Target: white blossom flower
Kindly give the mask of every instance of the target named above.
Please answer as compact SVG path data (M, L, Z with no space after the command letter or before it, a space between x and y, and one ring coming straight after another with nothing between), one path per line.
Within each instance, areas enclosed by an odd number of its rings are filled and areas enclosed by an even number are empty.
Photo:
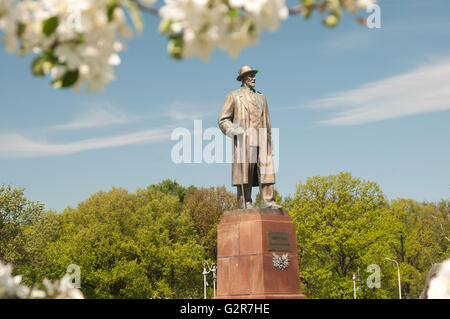
M0 28L4 33L4 42L6 50L11 54L17 51L19 46L17 32L17 21L19 20L19 16L20 12L15 8L13 0L0 0Z
M285 0L268 0L264 1L260 0L259 2L263 2L262 6L260 7L258 12L255 16L255 20L257 21L258 28L267 28L271 31L275 31L279 26L280 19L281 20L287 19L288 15L289 15L289 11L285 4Z
M435 277L433 277L430 281L428 292L428 299L450 299L450 259L447 259L442 263L438 272Z
M21 275L12 276L12 265L8 264L3 264L0 260L0 298L46 298L69 299L84 299L84 297L80 290L74 287L71 281L71 276L67 274L61 278L62 279L53 283L49 279L44 279L42 283L45 289L44 291L35 287L31 290L27 287L20 284L22 277Z
M45 292L45 291L35 288L33 288L30 293L29 297L34 298L45 298L47 296Z
M48 51L52 52L57 62L52 66L55 70L43 69L45 73L50 71L53 81L65 76L65 71L78 71L74 89L80 89L83 83L87 83L88 91L94 90L102 91L109 82L114 79L114 67L120 64L121 60L118 54L125 46L117 36L127 39L131 38L133 33L126 21L125 13L121 7L115 7L112 11L108 11L110 0L26 0L22 1L12 0L0 0L0 29L4 34L4 40L7 51L14 54L20 49L22 53L42 53ZM48 19L55 19L53 27L50 22L49 30L45 33L43 26ZM147 4L152 4L156 1L146 1ZM61 84L61 80L55 82Z
M279 21L288 17L288 9L285 4L285 0L231 0L227 1L215 0L165 0L165 4L160 10L160 15L164 21L170 21L170 31L174 34L182 34L183 43L182 56L186 58L197 55L206 62L213 50L218 47L229 52L233 57L237 57L241 49L256 43L261 32L266 28L273 31L279 26ZM169 41L169 52L172 45Z
M0 260L0 298L23 298L28 295L29 291L27 287L20 284L22 278L20 275L12 276L12 265L8 264L3 264Z
M84 299L83 295L79 289L73 287L73 283L71 281L71 276L67 274L60 280L58 288L58 298L63 299Z
M130 15L138 31L142 29L137 6L131 6L131 0L48 0L0 0L0 25L6 50L10 53L26 54L30 53L41 54L34 60L33 69L34 75L44 75L50 73L54 87L72 86L75 91L80 91L85 83L89 92L93 90L102 91L108 83L114 79L114 67L120 65L121 61L119 54L125 47L123 41L133 37L133 31L129 25L123 8L129 5ZM164 5L158 10L161 20L160 31L169 35L168 51L174 58L186 58L197 56L207 62L216 47L228 52L232 57L237 57L242 49L255 44L264 30L276 31L282 21L288 17L289 11L285 0L164 0ZM342 8L346 7L352 13L358 8L365 9L376 3L376 0L351 0L343 2L338 0L327 0L325 10L331 14L324 20L326 25L333 26L339 22ZM139 0L144 6L153 6L157 0Z
M356 5L359 8L365 9L370 7L376 3L378 1L376 0L357 0Z
M53 283L47 279L43 279L43 284L45 288L45 292L43 291L37 290L33 293L37 296L42 295L42 291L48 297L59 299L84 299L83 295L79 289L73 287L71 280L71 275L66 274L60 280Z

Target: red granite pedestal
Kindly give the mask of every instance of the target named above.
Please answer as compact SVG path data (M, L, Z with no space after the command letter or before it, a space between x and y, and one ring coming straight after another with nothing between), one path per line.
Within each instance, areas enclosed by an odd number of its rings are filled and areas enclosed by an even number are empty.
M218 227L217 285L217 298L223 299L227 298L284 299L294 299L307 298L301 294L299 277L295 226L287 212L283 210L265 209L248 209L242 210L226 211ZM289 254L289 265L284 269L275 267L273 260L273 253L279 256ZM283 240L277 242L278 238Z

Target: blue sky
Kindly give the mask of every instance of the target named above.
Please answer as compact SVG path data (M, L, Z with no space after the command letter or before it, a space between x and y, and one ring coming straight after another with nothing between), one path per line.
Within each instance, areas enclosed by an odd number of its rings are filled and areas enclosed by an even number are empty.
M108 86L104 93L75 93L70 90L56 91L48 84L49 80L32 77L30 70L31 57L16 57L0 49L0 182L26 188L25 194L29 199L42 202L49 209L63 210L67 206L75 206L97 191L121 186L132 192L167 178L176 179L180 184L202 187L225 185L231 191L231 164L174 164L171 159L171 149L177 143L169 138L171 129L184 126L192 131L194 119L202 119L204 128L217 127L216 120L226 94L238 87L235 77L240 66L249 64L260 70L257 76L256 88L267 96L272 125L280 130L280 151L276 187L282 195L294 194L297 184L312 176L334 174L347 171L360 178L377 182L389 199L400 197L431 201L450 198L450 40L450 2L443 0L424 1L418 0L381 0L381 29L370 29L358 25L352 17L347 15L336 29L323 28L317 13L307 22L295 15L283 22L276 33L265 32L256 46L244 50L238 59L234 59L224 52L216 50L207 64L197 58L181 61L170 59L166 53L167 40L157 33L158 18L146 14L144 34L129 41L127 50L121 54L122 63L116 70L117 79Z

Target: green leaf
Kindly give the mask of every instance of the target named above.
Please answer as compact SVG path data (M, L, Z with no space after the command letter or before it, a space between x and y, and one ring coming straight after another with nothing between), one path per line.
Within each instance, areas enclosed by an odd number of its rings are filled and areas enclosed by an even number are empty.
M233 21L238 18L239 14L238 9L235 8L230 10L227 13L227 14L231 19Z
M49 50L48 50L44 52L43 56L47 62L51 63L53 65L57 63L58 61L57 57L55 55L54 57L53 51Z
M42 56L38 56L40 57L36 57L33 61L31 67L33 75L38 76L45 76L44 67L45 58Z
M248 28L248 32L251 34L252 34L256 31L256 27L255 23L252 22L252 24L251 22Z
M328 27L334 27L338 24L340 19L338 18L340 17L335 14L331 14L324 19L323 20L323 24Z
M52 82L52 86L56 89L58 89L62 87L62 80L58 79L53 81Z
M35 58L33 61L31 66L33 75L38 76L45 76L55 64L59 63L58 62L57 58L53 55L53 51L47 50L40 56Z
M21 37L24 32L26 28L26 24L20 23L18 23L17 32L17 36L20 37Z
M57 16L56 16L49 18L44 21L43 22L42 29L43 33L47 36L50 36L56 29L59 23L59 20Z
M142 33L143 29L143 21L140 9L136 2L132 1L127 1L127 5L130 15L132 21L138 33Z
M107 12L108 22L111 22L113 19L114 10L118 7L119 7L119 4L115 1L108 3L107 8Z
M305 19L309 19L310 15L311 17L312 10L306 7L302 10L302 14Z
M170 27L172 23L171 20L166 19L162 19L159 26L159 32L162 33L170 33Z
M174 36L171 36L168 45L168 52L170 56L174 58L179 60L183 58L182 56L183 46L184 44L182 35L178 35Z
M79 71L77 70L70 70L66 72L62 78L62 84L61 82L62 87L70 87L76 83L79 77Z

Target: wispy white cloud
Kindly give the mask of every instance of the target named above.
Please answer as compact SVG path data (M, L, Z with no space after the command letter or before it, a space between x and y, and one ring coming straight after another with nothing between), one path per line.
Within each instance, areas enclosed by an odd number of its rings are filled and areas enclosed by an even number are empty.
M53 126L50 128L55 129L70 129L91 128L132 123L140 119L140 117L133 115L127 113L117 108L112 106L108 101L104 103L98 103L90 105L88 110L80 115L74 118L74 120L64 124Z
M450 59L433 64L424 66L407 73L395 76L379 81L367 84L355 89L334 94L329 97L318 100L312 102L311 107L318 108L332 108L338 111L332 118L319 122L325 125L352 125L384 120L418 114L446 110L450 109Z
M150 130L145 130L132 133L106 137L86 139L72 142L58 144L40 140L31 139L19 134L6 134L0 136L0 157L14 157L14 158L62 155L71 154L89 150L100 149L143 143L152 143L169 139L171 133L171 129L154 129Z
M219 104L212 104L210 105L202 103L185 102L179 101L175 101L169 106L167 115L168 115L170 119L177 121L184 120L194 120L203 119L203 118L211 115L216 112Z
M149 116L136 116L123 111L113 106L109 103L99 103L90 105L88 110L66 123L42 128L38 132L12 133L0 134L0 157L7 158L25 158L47 156L54 156L72 154L90 150L109 148L141 143L151 143L170 139L173 123L169 126L158 125L158 129L148 129L135 132L103 137L96 137L61 143L55 143L45 137L46 135L53 136L56 130L71 130L71 134L86 128L93 128L114 125L122 125L131 124L143 119L156 118L166 118L179 124L184 121L190 121L203 118L210 115L216 110L203 103L173 102L160 113Z
M390 19L384 20L383 12L387 12L391 6L398 7L394 10L399 10L399 6L405 7L402 1L391 1L387 2L379 3L381 10L381 28L370 29L365 26L358 26L349 31L344 29L331 33L327 40L321 42L319 46L319 52L324 55L335 56L339 54L358 53L377 50L381 47L386 47L387 43L402 41L404 42L415 41L419 38L432 36L437 37L448 37L450 30L450 21L439 17L423 16L423 19L419 25L408 13L404 14L403 19L397 19L395 22ZM427 8L428 3L419 0L415 2L416 10L420 11ZM411 9L413 5L410 0L407 6ZM362 14L368 18L368 14Z
M370 49L375 45L374 41L378 41L376 38L380 36L374 32L370 29L363 27L355 30L355 31L337 34L321 44L319 48L320 48L321 53L329 55L335 55L336 52L341 53L345 53L358 51ZM377 30L379 33L384 31Z

